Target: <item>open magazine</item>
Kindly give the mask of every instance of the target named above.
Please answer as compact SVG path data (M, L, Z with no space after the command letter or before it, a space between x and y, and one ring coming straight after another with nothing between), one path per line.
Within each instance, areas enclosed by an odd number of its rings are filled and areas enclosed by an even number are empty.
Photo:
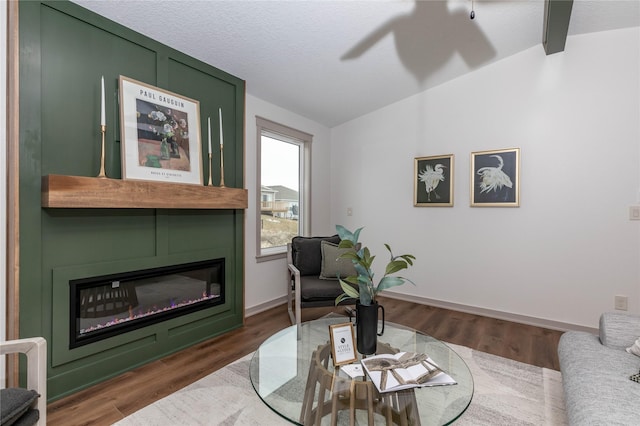
M364 359L361 362L366 372L380 393L394 391L411 388L431 386L449 385L458 384L455 380L439 368L432 359L425 354L406 352L400 352L395 354L384 354L372 356Z

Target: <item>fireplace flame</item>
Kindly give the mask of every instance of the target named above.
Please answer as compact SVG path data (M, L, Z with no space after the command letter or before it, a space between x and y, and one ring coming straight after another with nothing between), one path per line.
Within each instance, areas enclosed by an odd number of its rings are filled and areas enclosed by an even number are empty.
M155 305L152 307L140 307L134 311L133 307L130 305L127 313L125 317L113 317L104 323L91 326L80 330L79 334L83 335L100 330L126 322L135 320L158 314L191 305L221 297L218 295L206 295L206 292L202 298L185 300L177 303L173 300L169 301L169 306L159 307Z

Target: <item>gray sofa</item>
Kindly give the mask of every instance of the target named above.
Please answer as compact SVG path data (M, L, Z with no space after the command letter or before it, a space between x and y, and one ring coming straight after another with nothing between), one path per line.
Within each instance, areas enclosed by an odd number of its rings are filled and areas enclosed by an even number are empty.
M558 351L568 419L570 425L640 425L640 384L629 379L631 375L638 374L640 367L640 358L624 350L632 345L640 336L640 316L623 313L608 312L601 315L599 327L599 336L585 332L573 331L564 333L559 341Z

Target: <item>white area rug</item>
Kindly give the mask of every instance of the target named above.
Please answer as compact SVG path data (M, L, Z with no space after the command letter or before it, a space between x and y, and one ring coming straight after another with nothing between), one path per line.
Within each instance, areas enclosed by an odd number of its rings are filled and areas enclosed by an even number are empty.
M468 409L454 424L459 425L485 425L489 426L506 425L544 425L561 426L567 424L560 372L533 366L456 345L449 344L466 362L473 376L475 389L473 399ZM115 424L119 426L210 425L252 425L271 426L291 424L268 408L255 393L249 378L249 366L252 354L241 359L182 389L138 411Z

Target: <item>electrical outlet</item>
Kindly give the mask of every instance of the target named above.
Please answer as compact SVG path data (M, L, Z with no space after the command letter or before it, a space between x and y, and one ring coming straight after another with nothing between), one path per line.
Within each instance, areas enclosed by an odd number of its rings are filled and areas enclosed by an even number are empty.
M614 306L616 310L628 311L628 300L627 296L620 295L616 295L614 298Z

